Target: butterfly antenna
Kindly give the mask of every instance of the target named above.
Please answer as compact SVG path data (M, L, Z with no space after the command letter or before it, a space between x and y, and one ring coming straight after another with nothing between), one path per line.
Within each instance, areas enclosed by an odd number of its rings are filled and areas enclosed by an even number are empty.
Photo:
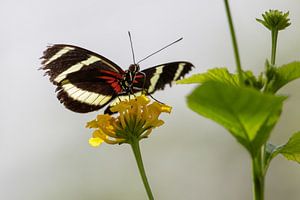
M182 40L184 38L182 37L173 42L169 44L158 50L151 54L140 60L137 64L138 64L143 61L154 55L159 52L176 43Z
M133 44L130 31L128 31L129 38L130 40L131 48L133 59L133 63L136 64L135 59L134 51L133 46Z

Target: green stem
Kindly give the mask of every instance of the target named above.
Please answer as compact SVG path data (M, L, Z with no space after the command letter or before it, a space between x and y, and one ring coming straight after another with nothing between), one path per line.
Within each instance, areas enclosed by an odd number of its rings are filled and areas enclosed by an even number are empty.
M265 176L263 162L262 154L263 153L259 152L256 157L252 157L252 167L253 185L253 200L264 200L264 186Z
M235 34L233 23L231 15L230 8L228 2L228 0L224 0L225 5L226 9L226 12L229 24L230 31L233 45L235 57L236 64L240 82L243 84L243 77L241 63L239 53L238 46Z
M147 179L144 167L140 150L139 143L138 139L132 139L131 143L130 143L136 160L141 177L145 188L148 196L149 200L154 200L153 194L152 194L150 186Z
M272 39L272 45L271 60L271 64L274 65L275 65L276 55L277 42L278 34L278 30L273 30L271 31Z

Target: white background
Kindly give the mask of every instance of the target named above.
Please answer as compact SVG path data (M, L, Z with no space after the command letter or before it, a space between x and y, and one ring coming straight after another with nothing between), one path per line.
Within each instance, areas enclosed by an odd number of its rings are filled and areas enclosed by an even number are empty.
M35 0L22 1L0 0L0 7L0 168L0 200L7 200L95 200L146 199L146 195L129 145L104 145L99 148L92 148L87 143L92 131L85 128L85 123L95 117L97 113L79 114L66 110L56 99L53 85L43 76L43 72L38 70L42 53L48 44L63 43L78 45L104 55L126 69L132 61L127 30L132 32L136 56L140 59L166 44L183 36L184 40L143 62L141 68L176 60L187 60L193 63L196 67L192 73L203 72L210 68L227 66L234 73L235 67L233 54L223 0L199 0L181 1L177 0L141 1L136 0L120 1L87 0L83 1ZM152 133L151 137L141 143L142 152L147 173L155 198L161 200L185 199L192 200L251 200L251 165L249 155L228 132L213 122L197 115L186 107L185 96L190 93L194 86L177 85L155 94L156 98L172 106L173 114L163 116L166 124ZM279 34L277 63L282 64L294 60L300 60L300 0L281 1L277 0L245 0L230 2L240 49L243 68L254 70L256 74L263 69L265 60L270 56L270 32L254 20L261 17L261 13L269 9L278 9L290 12L292 26ZM279 200L298 200L300 195L300 165L278 156L272 163L266 179L266 199ZM291 95L285 104L283 113L279 123L275 128L271 141L276 144L284 143L292 133L299 130L300 104L299 80L280 90L282 94Z

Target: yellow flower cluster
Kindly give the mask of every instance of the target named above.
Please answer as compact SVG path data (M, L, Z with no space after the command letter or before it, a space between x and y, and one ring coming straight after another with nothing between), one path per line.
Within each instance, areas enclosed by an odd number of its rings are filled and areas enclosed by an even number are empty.
M103 142L110 144L130 143L131 139L134 138L139 140L147 137L151 133L152 129L163 125L164 122L157 117L163 112L171 113L171 107L157 102L154 102L150 104L150 100L146 96L142 95L137 97L133 99L122 101L117 104L111 108L111 112L116 112L117 116L113 117L112 115L104 114L98 115L96 119L91 121L87 123L86 128L93 128L97 129L93 133L92 138L90 138L89 143L90 145L95 147L99 146Z

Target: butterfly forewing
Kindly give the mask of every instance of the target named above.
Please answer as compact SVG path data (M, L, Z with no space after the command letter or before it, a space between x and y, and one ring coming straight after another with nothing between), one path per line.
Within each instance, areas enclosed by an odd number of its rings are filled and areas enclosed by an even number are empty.
M124 71L117 65L108 59L91 51L72 45L57 44L48 47L44 52L42 57L43 61L42 62L43 66L42 69L46 70L46 74L50 76L50 80L55 83L58 83L66 77L66 75L77 71L94 68L111 71L118 73L124 73Z
M169 84L170 85L175 81L179 80L192 69L193 65L191 63L182 61L180 62L174 62L163 64L142 70L137 76L136 82L134 86L134 87L139 88L143 88L147 94L151 94L155 92L157 90L163 90L165 86L165 85ZM143 78L146 77L145 79Z
M58 99L69 109L73 111L83 113L97 110L103 107L116 97L118 92L121 90L120 86L118 82L124 72L121 68L111 61L100 55L82 48L70 45L65 45L60 44L51 46L44 52L42 64L43 64L42 69L46 70L46 74L50 76L50 81L57 85L58 94L57 95Z

